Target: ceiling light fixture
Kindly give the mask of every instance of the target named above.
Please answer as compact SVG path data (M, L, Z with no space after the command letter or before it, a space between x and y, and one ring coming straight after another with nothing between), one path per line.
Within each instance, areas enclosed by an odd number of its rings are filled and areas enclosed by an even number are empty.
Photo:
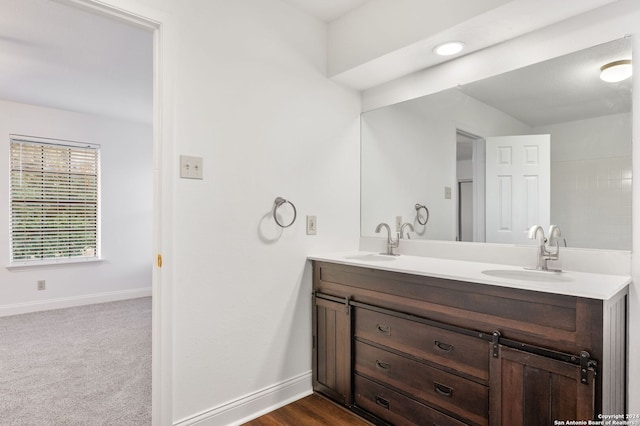
M600 68L601 72L600 77L603 81L612 83L615 82L619 82L628 78L632 75L632 64L631 60L620 60L611 62L604 65Z
M464 43L456 41L449 42L443 43L435 47L433 50L436 54L443 56L450 56L459 53L464 48Z

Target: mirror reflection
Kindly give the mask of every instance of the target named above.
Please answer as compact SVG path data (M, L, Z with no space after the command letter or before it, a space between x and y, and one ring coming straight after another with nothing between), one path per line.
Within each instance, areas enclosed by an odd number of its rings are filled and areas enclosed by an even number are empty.
M631 59L631 38L624 38L463 86L371 111L362 114L361 179L361 236L378 236L374 230L380 222L387 222L392 228L407 222L414 226L411 238L519 244L532 244L526 234L531 225L541 225L546 231L551 223L562 229L562 244L568 247L631 250L631 77L617 82L605 82L600 77L600 68L612 62Z

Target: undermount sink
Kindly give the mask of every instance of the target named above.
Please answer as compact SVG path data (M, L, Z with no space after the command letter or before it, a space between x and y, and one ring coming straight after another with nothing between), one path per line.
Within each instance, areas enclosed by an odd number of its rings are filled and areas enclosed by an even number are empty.
M572 277L562 272L543 271L533 270L486 270L481 272L483 274L499 278L520 280L525 281L548 282L571 282L575 280Z
M354 260L366 261L370 262L385 261L392 261L396 259L396 256L381 254L375 254L362 254L345 256L345 259Z

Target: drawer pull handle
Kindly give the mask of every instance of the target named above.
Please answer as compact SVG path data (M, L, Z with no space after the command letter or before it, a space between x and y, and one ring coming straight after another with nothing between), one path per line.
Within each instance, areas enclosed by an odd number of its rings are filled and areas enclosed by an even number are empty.
M385 370L389 370L391 366L390 365L390 364L382 362L378 360L376 360L376 366L381 369Z
M379 324L377 324L376 328L377 332L388 335L390 335L390 326L383 325Z
M376 395L375 398L375 402L379 405L386 409L389 409L390 407L390 402L386 399L380 396Z
M446 397L452 397L453 391L453 389L449 387L436 382L434 382L434 388L437 393Z
M439 341L435 341L435 346L439 349L446 352L451 352L454 348L454 346L449 344L444 343Z

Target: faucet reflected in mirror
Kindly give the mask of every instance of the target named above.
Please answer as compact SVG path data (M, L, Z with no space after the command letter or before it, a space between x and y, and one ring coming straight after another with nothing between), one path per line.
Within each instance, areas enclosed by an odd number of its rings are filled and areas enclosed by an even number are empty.
M403 239L404 235L404 231L407 226L409 228L411 232L415 232L413 225L407 222L402 224L400 231L398 235L398 240ZM407 232L407 239L411 239L411 237L408 231Z
M539 225L534 225L529 229L528 238L534 240L538 240L537 260L537 264L535 268L529 268L525 267L525 269L531 269L554 272L561 272L561 269L549 269L547 263L550 260L555 261L559 260L559 239L561 236L561 231L559 227L555 225L551 225L549 229L549 239L545 237L543 228ZM555 245L555 251L551 251L547 244Z

